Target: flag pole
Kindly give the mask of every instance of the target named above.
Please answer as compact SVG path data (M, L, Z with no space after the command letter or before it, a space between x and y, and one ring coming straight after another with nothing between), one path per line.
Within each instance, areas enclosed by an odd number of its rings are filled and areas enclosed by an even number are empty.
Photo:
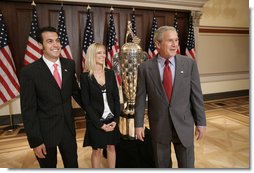
M15 129L13 123L14 122L13 119L13 113L12 106L12 102L11 100L9 104L9 108L10 122L10 129L7 131L13 131Z
M9 111L9 115L10 125L4 128L4 130L6 130L10 132L12 132L20 126L14 124L13 113L12 101L11 99L8 103Z

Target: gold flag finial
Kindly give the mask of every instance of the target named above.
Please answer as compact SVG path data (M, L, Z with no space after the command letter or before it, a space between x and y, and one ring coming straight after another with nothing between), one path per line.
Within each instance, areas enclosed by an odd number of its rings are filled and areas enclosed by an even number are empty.
M36 6L35 2L33 1L35 0L33 0L31 4L32 6Z
M86 9L88 10L91 10L91 8L89 4L88 5Z

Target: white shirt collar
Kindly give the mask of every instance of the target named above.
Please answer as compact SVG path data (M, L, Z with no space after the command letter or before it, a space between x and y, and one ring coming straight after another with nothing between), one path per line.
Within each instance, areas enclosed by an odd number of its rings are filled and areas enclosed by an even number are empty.
M158 62L162 68L163 66L164 68L164 66L166 59L162 57L158 54ZM175 56L173 56L169 58L169 60L170 64L174 65L175 63Z
M52 62L45 58L44 55L42 57L44 61L50 69L52 68L54 64L58 64L58 67L61 68L61 65L59 57L58 60L56 62Z

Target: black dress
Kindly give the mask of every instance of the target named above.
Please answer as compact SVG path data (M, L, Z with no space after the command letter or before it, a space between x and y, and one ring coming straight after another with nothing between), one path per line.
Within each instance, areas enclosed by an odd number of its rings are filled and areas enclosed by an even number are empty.
M81 74L81 80L80 78L81 86L82 99L86 114L86 131L83 146L92 146L93 149L102 148L106 148L107 145L115 145L120 142L120 134L118 124L120 109L119 95L114 73L112 70L105 69L105 76L106 84L102 86L98 83L94 76L91 77L86 73ZM111 111L114 115L114 120L117 124L113 132L106 132L100 128L104 124L101 120L104 109L104 105L102 91L106 89L106 92L108 104Z

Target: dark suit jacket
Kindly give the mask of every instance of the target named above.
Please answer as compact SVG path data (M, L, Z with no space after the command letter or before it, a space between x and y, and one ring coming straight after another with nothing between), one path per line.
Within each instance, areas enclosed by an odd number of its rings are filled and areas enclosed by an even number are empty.
M28 140L31 148L37 147L43 143L48 147L57 146L60 140L64 134L62 134L65 122L73 135L76 135L75 130L74 121L74 117L72 116L72 112L71 95L81 106L80 90L76 80L75 73L75 62L64 58L60 58L61 65L62 71L62 85L61 90L59 87L48 67L42 58L35 62L23 68L21 72L20 81L21 89L20 93L21 103L21 111L23 118L24 125Z
M88 121L91 121L96 128L100 129L100 128L103 124L100 120L104 110L104 105L102 93L94 76L90 77L88 72L86 72L81 74L80 80L82 91L81 95L82 99L83 106L86 112L86 116ZM117 124L119 120L120 109L119 94L116 80L115 76L114 71L109 69L105 69L106 91L108 104L110 109L115 116L114 120Z
M176 64L176 68L171 103L169 103L160 78L158 65L157 61L157 57L145 62L138 67L138 80L136 101L135 108L135 127L143 127L144 119L144 111L146 103L146 94L148 97L148 110L149 124L150 126L152 139L156 142L164 144L169 144L172 138L172 124L170 123L171 119L179 138L184 146L187 147L193 145L194 131L194 125L199 126L205 126L206 122L204 106L198 70L196 62L192 59L185 56L177 55L175 56Z

